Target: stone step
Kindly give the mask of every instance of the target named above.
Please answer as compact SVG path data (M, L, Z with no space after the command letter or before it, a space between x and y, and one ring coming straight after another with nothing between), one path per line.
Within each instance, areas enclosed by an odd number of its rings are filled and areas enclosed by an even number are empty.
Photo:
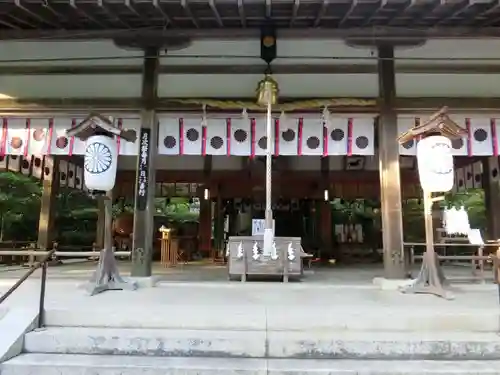
M179 375L316 375L454 375L500 375L500 361L421 361L417 360L409 361L336 360L278 359L249 359L235 358L231 359L209 358L175 358L93 355L35 354L23 354L0 365L0 374L5 375L121 375Z
M446 305L450 301L440 301L433 297L432 302L440 304L439 308L410 308L402 303L401 308L367 305L338 306L334 307L299 305L277 307L257 305L251 306L232 306L228 304L220 306L206 305L202 306L203 312L191 305L184 306L168 305L163 308L158 306L150 306L146 309L140 307L128 306L124 309L72 307L64 308L47 308L45 319L48 326L56 326L130 328L140 328L238 330L281 330L288 331L321 330L382 331L425 331L430 332L449 331L491 332L500 330L499 308L485 309L464 309ZM300 301L300 294L296 297ZM431 296L418 296L422 298Z
M45 330L29 332L25 335L24 344L24 351L34 353L57 353L119 355L136 355L186 357L265 357L265 345L266 335L265 331L227 331L131 329L95 328L65 328L49 328Z
M420 333L319 331L289 332L275 331L170 330L98 328L50 327L44 330L27 333L24 342L24 351L30 353L45 353L156 356L161 357L210 357L273 358L328 359L394 359L449 360L454 359L471 360L500 359L500 336L494 333L455 333Z

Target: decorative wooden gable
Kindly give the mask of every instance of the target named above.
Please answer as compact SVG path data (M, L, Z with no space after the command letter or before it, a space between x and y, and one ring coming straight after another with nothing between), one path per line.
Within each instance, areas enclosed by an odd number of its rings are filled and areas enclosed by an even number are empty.
M439 134L452 140L459 139L465 135L467 135L467 131L450 118L448 114L448 107L444 107L434 114L426 121L413 127L409 130L401 134L397 139L400 144L404 144L415 139L419 139L431 135Z
M90 137L98 133L103 133L119 137L130 142L135 142L137 138L137 134L135 130L124 129L114 125L114 121L113 118L101 115L93 112L77 125L66 130L67 137L76 137L85 142Z

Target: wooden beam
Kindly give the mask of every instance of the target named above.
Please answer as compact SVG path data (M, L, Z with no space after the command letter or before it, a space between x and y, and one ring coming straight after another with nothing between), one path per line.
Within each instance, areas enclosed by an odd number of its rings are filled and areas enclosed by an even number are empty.
M0 76L23 75L137 75L142 74L142 67L138 65L106 65L78 66L65 64L40 66L24 66L17 64L1 66ZM319 63L309 64L274 64L272 73L280 75L302 75L321 74L330 75L353 74L377 74L376 60L367 59L356 64L346 64L342 63L332 64L323 64ZM396 66L396 73L403 74L500 74L500 64L456 64L443 62L435 63L398 62ZM159 74L196 75L207 74L212 75L227 74L248 75L246 74L258 75L262 74L263 68L261 64L241 64L235 65L217 64L203 65L205 64L189 65L180 64L176 65L164 65L159 68Z
M75 40L111 39L129 35L139 35L156 39L164 37L172 38L179 37L187 37L200 40L232 39L233 40L258 39L260 35L260 28L171 28L138 30L124 28L120 29L96 30L72 30L52 29L0 30L0 40L30 39ZM426 38L496 38L500 36L500 30L496 27L439 27L424 29L410 29L406 27L387 27L382 26L375 28L292 28L280 30L280 39L340 39L349 38L349 40L361 39L382 40L395 42Z
M142 102L140 98L112 98L104 99L78 98L71 99L51 98L38 98L34 99L0 99L0 109L4 115L18 112L47 113L51 113L59 111L63 112L88 111L89 107L97 111L104 112L109 111L132 112L136 113L141 107ZM245 107L250 108L251 105L255 105L255 98L240 98L220 99L234 104L234 108L228 107L227 109L221 110L211 106L210 102L215 102L221 100L216 98L204 99L199 99L181 98L177 99L171 98L157 98L155 105L156 111L190 112L188 111L199 112L201 107L202 103L206 103L211 113L221 112L220 113L236 112L240 113L242 109L241 102L246 102ZM341 112L347 110L350 112L372 112L375 110L376 100L372 98L365 99L363 98L322 98L318 99L329 101L328 105L331 110ZM282 98L281 103L299 102L299 100L295 98ZM313 111L318 112L320 106ZM339 101L338 105L333 101ZM280 111L279 106L275 110ZM359 107L355 104L360 102ZM344 103L353 103L348 105ZM308 102L311 98L306 99Z
M79 111L87 112L89 108L97 111L104 112L137 113L141 108L141 98L101 98L97 99L91 98L27 98L25 99L0 99L0 109L3 115L11 115L29 113L33 115L52 115L57 112L72 113ZM471 110L475 112L487 111L492 112L498 112L500 107L500 97L494 98L463 97L459 98L447 97L419 97L403 98L399 97L394 100L395 108L402 113L409 113L434 112L436 108L446 105L452 113L467 112ZM158 98L156 107L159 112L200 112L200 104L184 104L174 99L168 98ZM328 107L334 112L341 113L377 113L380 108L376 98L358 98L364 100L371 100L375 103L370 106L344 106L340 107L333 105ZM234 109L219 110L215 108L209 108L210 113L240 113L241 109L235 105ZM239 101L253 101L255 98L210 98L214 100L226 100L235 103ZM282 103L293 101L307 100L309 98L281 98ZM305 109L294 111L299 113L310 112L318 113L317 109L309 110ZM333 98L323 98L328 100Z

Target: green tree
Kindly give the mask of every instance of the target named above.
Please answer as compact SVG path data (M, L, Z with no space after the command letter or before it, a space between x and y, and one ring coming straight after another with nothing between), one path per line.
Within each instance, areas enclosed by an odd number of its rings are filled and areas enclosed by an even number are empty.
M38 221L38 214L40 210L40 203L41 189L40 184L30 178L23 175L10 172L2 172L0 175L0 241L4 240L12 235L11 231L12 227L15 223L24 223L29 227ZM33 232L32 228L24 228L29 230L29 232Z
M173 198L157 198L155 201L157 214L165 216L174 221L188 221L197 220L199 214L195 212L191 212L191 204L189 198L181 197L177 197Z
M62 244L81 245L89 245L95 240L95 236L98 208L96 200L91 198L83 191L65 188L61 188L57 197L56 221L57 237L58 241Z
M0 172L0 240L20 240L27 241L37 239L38 225L41 202L42 187L40 182L24 175L10 172ZM97 203L81 191L62 187L56 197L56 222L55 229L59 232L53 237L63 243L82 244L93 243L97 214Z

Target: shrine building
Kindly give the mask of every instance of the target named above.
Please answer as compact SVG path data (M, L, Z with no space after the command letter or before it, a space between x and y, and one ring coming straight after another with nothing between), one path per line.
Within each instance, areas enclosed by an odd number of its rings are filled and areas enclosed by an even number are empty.
M456 189L485 188L489 220L488 237L500 239L500 221L493 213L500 203L498 164L500 118L500 8L494 0L441 1L387 0L363 1L218 1L200 0L116 2L105 0L94 3L77 0L47 1L10 1L0 4L0 24L0 167L44 180L39 245L47 249L51 240L51 207L59 185L84 190L83 176L85 144L65 132L93 111L113 118L117 127L137 131L136 143L118 140L119 168L113 197L135 199L132 252L142 248L146 257L152 257L154 237L159 233L154 224L154 197L173 197L172 184L189 186L184 194L200 200L199 251L207 253L224 245L220 232L212 240L212 225L230 216L233 223L241 212L255 218L263 217L265 176L266 110L256 103L255 88L267 72L279 85L278 102L273 108L272 171L276 234L314 239L324 251L333 251L337 236L332 220L331 200L379 199L382 230L382 244L386 277L397 278L404 276L402 200L421 196L416 165L416 141L398 145L397 137L445 105L451 118L465 129L467 135L455 142ZM149 276L152 270L147 258L132 255L134 276ZM276 47L276 55L268 67L262 58L262 49ZM260 40L264 29L275 37L272 47ZM315 224L303 233L301 219L314 216ZM229 235L239 234L238 225L229 225Z

